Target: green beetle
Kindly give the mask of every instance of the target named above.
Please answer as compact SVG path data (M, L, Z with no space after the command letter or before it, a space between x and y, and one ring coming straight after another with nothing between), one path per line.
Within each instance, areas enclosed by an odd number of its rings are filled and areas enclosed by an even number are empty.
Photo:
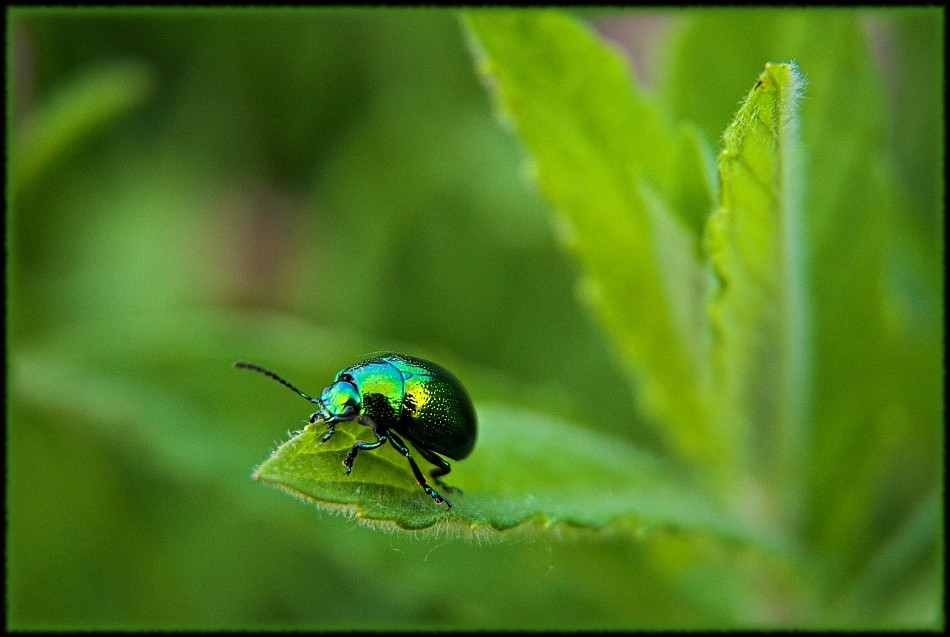
M322 419L329 431L321 438L324 443L335 433L336 424L355 420L371 429L376 438L375 442L356 441L343 461L348 475L359 451L375 449L388 442L407 459L418 483L436 503L444 502L450 509L453 504L429 486L400 434L410 441L420 455L436 467L431 473L433 480L446 491L456 491L441 480L452 469L443 456L462 461L472 451L477 437L476 414L470 397L458 379L444 367L426 360L394 353L388 353L381 356L361 361L339 372L332 383L322 391L319 399L311 397L274 373L251 363L237 362L234 366L260 372L278 381L319 407L308 419L312 424Z

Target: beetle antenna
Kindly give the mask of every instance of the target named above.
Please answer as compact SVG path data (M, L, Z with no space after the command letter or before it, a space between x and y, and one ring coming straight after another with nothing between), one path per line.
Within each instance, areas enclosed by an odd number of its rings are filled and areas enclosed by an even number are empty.
M317 401L278 375L264 368L254 364L243 362L236 362L233 367L247 369L259 372L277 381L297 393L301 396L310 401L316 403Z

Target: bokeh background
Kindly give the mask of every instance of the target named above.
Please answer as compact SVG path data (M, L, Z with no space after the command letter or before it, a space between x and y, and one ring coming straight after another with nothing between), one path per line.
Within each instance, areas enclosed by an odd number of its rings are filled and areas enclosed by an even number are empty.
M576 301L576 267L559 244L550 211L531 185L517 140L495 118L455 12L427 10L15 10L8 11L8 233L7 626L15 628L599 628L803 622L819 603L796 591L768 589L772 604L752 608L718 577L737 557L707 546L700 577L684 565L695 549L673 534L645 541L623 533L531 529L475 540L381 532L316 509L249 479L251 471L309 412L306 404L269 381L230 368L240 358L274 369L306 391L319 391L336 371L369 352L387 348L440 360L466 381L476 402L488 399L552 413L659 453L662 438L638 416L637 403L596 320ZM888 150L923 215L922 232L937 232L938 135L901 134L910 116L916 131L937 130L941 115L940 86L912 80L940 62L940 12L869 13L861 19L888 98ZM581 16L626 52L647 91L663 80L664 45L682 24L704 13L614 12ZM715 141L762 66L734 69L722 64L708 81L717 87L704 127ZM938 612L935 585L942 548L927 548L894 621L927 622Z

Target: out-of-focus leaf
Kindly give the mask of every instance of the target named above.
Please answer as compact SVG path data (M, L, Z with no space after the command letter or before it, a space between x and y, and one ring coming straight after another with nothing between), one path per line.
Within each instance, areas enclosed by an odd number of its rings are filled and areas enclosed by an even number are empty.
M515 567L528 577L548 577L553 563L555 583L523 593L527 599L541 595L547 605L581 583L593 604L578 621L581 626L601 608L615 608L637 590L637 615L690 624L752 616L773 593L748 594L748 581L799 584L794 572L770 574L777 564L790 564L787 543L736 523L705 500L706 485L633 447L548 416L502 405L476 369L460 375L474 386L482 426L474 454L453 466L448 482L464 489L450 514L426 497L412 479L406 460L388 448L360 454L348 478L341 463L347 441L369 432L357 425L342 427L328 444L338 446L325 463L330 476L348 489L358 488L369 472L392 472L394 501L383 501L375 506L398 506L436 518L432 530L396 536L364 533L281 496L248 478L251 466L286 428L300 427L311 406L276 383L230 367L235 358L247 358L275 368L305 390L314 391L355 351L367 351L364 338L339 328L327 328L285 315L207 310L120 317L63 326L42 342L19 347L11 362L11 386L18 423L26 410L36 412L60 444L84 440L108 455L101 468L121 496L137 499L131 517L147 527L168 517L175 540L154 550L162 556L142 567L152 574L181 559L207 570L185 580L189 600L214 587L215 578L228 573L229 555L243 555L231 542L256 555L277 537L316 557L308 561L341 576L396 585L415 575L426 551L439 549L437 565L480 562L467 581L438 603L461 609L502 569ZM68 447L41 458L22 454L17 476L33 475L69 461ZM343 623L359 606L344 589L317 610ZM466 542L434 543L444 531L454 536L456 530L479 539L505 537L514 540L490 546ZM205 556L208 527L227 535L225 558ZM245 524L261 524L268 541L244 546L246 535L231 536ZM90 523L70 521L64 529L92 526L91 537L124 532L98 519ZM320 446L319 437L307 433L299 441L307 468ZM504 586L479 602L504 609L513 594ZM23 538L25 524L37 518L16 514L17 538ZM628 609L601 616L612 626L627 617ZM139 490L144 479L164 491L145 497ZM493 533L499 520L504 527L525 522L517 533ZM393 548L422 553L410 563ZM128 552L146 540L133 531ZM183 500L190 504L185 518L174 515ZM127 507L103 513L130 518ZM726 579L716 575L722 564L731 565ZM412 603L425 603L425 593L413 592ZM307 574L281 570L295 582ZM479 624L461 614L457 626ZM208 618L221 617L224 610L210 609ZM397 525L376 520L374 526L393 528ZM93 607L89 617L108 617ZM85 558L94 562L102 557L94 551ZM697 582L684 592L680 581ZM208 507L208 519L194 512ZM96 463L84 455L78 463ZM716 579L718 589L703 585ZM587 533L608 525L603 533Z
M893 52L894 60L883 59L884 86L890 89L887 94L893 98L887 111L889 146L894 149L894 168L902 176L909 198L922 214L908 221L920 225L938 242L944 235L935 224L943 210L942 178L945 120L942 114L940 97L946 70L943 48L945 35L945 9L934 6L878 14L873 22L872 36L883 40L884 52ZM888 51L887 45L894 45L894 51Z
M673 163L680 168L674 172L674 180L667 194L672 211L678 214L690 231L691 236L701 237L708 219L717 204L715 199L718 187L715 157L709 142L699 127L691 122L683 122L680 126L680 133L676 140ZM693 244L699 249L700 241Z
M913 513L913 504L928 496L939 478L942 396L941 233L921 231L921 227L940 228L942 216L916 211L913 197L904 196L884 153L886 91L870 61L866 33L854 11L718 10L686 17L672 45L661 95L677 115L696 122L711 135L723 126L738 86L763 59L794 59L808 79L807 98L801 103L801 130L807 192L804 205L812 320L813 417L810 438L801 442L808 448L805 535L828 565L820 581L833 597L864 569L867 558ZM926 114L939 107L939 92L922 93L923 131L906 131L919 123L914 117L902 117L897 135L939 137L939 130L930 130ZM715 75L702 92L692 90L709 58L716 59ZM933 69L918 69L927 78ZM927 147L914 150L927 156Z
M939 495L935 493L921 503L909 518L877 551L868 562L864 571L845 594L829 608L829 621L836 617L849 617L862 612L866 609L875 609L876 615L885 616L888 612L887 603L893 599L895 590L904 590L904 582L918 574L929 575L926 563L933 553L939 552L940 541L934 531L938 527L941 517L941 503ZM929 593L934 592L925 586L920 590L912 591L917 597L916 602L923 606L936 600ZM903 621L917 621L913 616ZM939 578L932 578L931 585Z
M715 338L713 350L720 430L733 434L742 465L780 491L775 501L782 503L779 520L786 523L783 512L794 520L799 516L803 447L808 421L808 321L805 287L798 124L798 103L803 82L794 64L767 64L724 136L725 148L719 157L720 209L709 219L707 245L717 285L711 296L709 311Z
M244 463L252 462L260 446L288 429L286 425L271 433L260 427L251 429L234 419L241 413L235 405L261 403L236 389L232 395L217 392L209 399L196 398L211 388L225 387L221 379L231 372L230 363L239 356L263 360L276 356L294 369L330 370L344 360L346 351L359 347L357 337L340 329L331 334L310 323L270 314L247 314L240 320L219 312L206 310L142 315L74 323L47 335L42 345L19 345L11 363L12 386L16 400L39 407L55 403L66 413L82 413L96 429L87 433L122 442L122 448L138 461L180 478L201 478L228 485L248 474ZM182 361L187 361L188 376L180 376ZM68 420L61 425L68 430L73 424Z
M654 106L632 86L630 73L620 56L572 18L554 11L474 11L466 13L466 23L475 41L480 66L533 159L541 190L560 213L565 235L584 269L583 291L605 323L618 348L629 363L648 409L663 421L663 428L681 452L705 465L725 465L720 437L710 426L705 365L705 316L699 300L705 280L698 258L699 220L710 213L709 177L704 171L701 146L687 129L678 130L664 121ZM684 255L673 281L663 259Z
M183 475L234 479L234 463L252 448L245 439L231 440L247 425L233 420L244 406L284 399L300 418L284 421L279 413L272 418L284 428L303 423L312 406L274 383L230 367L237 357L264 363L283 360L282 375L315 394L364 342L360 336L338 329L331 330L285 316L247 313L241 320L213 310L137 316L72 325L48 336L42 348L21 347L14 360L13 375L16 396L39 405L48 403L51 393L67 411L84 412L100 425L102 435L124 439L129 449L138 449L149 462ZM359 453L350 476L346 476L341 461L357 436L367 437L369 431L356 424L338 427L336 435L323 445L311 429L285 442L256 472L258 479L295 489L321 501L359 505L361 518L394 522L406 528L423 528L445 519L465 526L506 529L528 520L599 527L621 519L648 527L667 525L682 529L700 529L736 538L760 537L758 530L745 528L721 512L705 495L706 487L687 472L641 450L541 413L490 402L479 405L478 446L469 458L454 463L448 482L465 490L449 514L425 495L414 480L406 460L390 447ZM207 368L215 375L229 375L245 389L193 400L198 409L173 398L173 388L186 384L197 396L208 381L199 372ZM172 373L185 358L194 376L178 377ZM254 424L252 439L269 427ZM471 370L475 386L487 387ZM247 386L260 387L260 393L247 391Z
M142 64L129 62L115 62L105 66L90 69L74 78L68 85L62 87L33 113L18 132L13 148L11 185L14 193L23 188L78 141L142 103L151 91L154 82L148 68Z
M357 438L372 439L367 430L357 425L341 427L327 443L320 442L324 427L310 425L279 447L255 472L255 478L323 505L342 507L369 522L389 522L406 529L420 529L437 525L441 528L504 530L529 521L550 525L557 524L597 528L616 522L634 529L664 527L680 530L703 530L717 535L779 547L783 540L768 538L735 522L705 498L702 484L662 460L621 443L545 415L494 403L479 406L479 439L472 456L454 464L447 482L464 490L463 495L444 494L454 503L452 508L432 502L415 481L405 458L386 445L378 450L360 452L350 475L346 475L341 461ZM426 463L415 456L425 472Z

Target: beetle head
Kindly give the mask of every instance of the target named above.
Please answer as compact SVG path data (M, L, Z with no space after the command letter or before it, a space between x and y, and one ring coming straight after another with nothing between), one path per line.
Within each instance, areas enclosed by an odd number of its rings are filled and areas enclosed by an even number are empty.
M321 406L318 411L311 415L311 422L316 422L317 418L322 418L325 422L330 423L352 420L359 416L360 408L360 397L356 387L350 382L342 380L335 382L324 389L317 404Z

